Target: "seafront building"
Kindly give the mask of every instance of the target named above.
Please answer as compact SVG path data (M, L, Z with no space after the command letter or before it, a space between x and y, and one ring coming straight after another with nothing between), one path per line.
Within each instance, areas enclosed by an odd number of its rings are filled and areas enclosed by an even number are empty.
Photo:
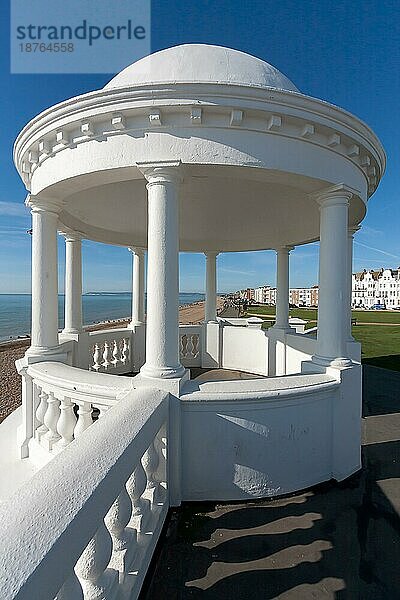
M244 290L240 290L238 294L240 298L253 301L259 304L274 305L276 304L277 291L275 287L267 285L256 288L248 288ZM301 307L314 307L318 306L318 302L319 290L317 285L310 288L289 288L289 304Z
M379 306L388 309L400 309L400 268L396 269L382 269L378 270L365 270L352 274L352 304L353 308L365 308L369 309L375 306Z
M354 309L360 308L370 309L376 306L387 309L400 309L400 267L396 269L365 270L352 274L352 291L351 304ZM318 285L315 285L310 288L289 288L289 304L299 307L318 307L319 289ZM266 285L255 288L248 288L237 292L242 299L251 300L259 304L276 305L276 288Z
M28 192L26 203L32 214L32 345L16 366L22 378L23 406L2 423L0 435L10 440L9 454L1 456L0 468L12 474L13 494L0 505L0 599L117 600L137 599L170 509L185 501L243 501L289 494L332 479L342 481L361 468L361 347L351 336L351 274L353 237L385 170L385 153L375 134L359 118L329 103L304 94L271 64L233 49L190 43L158 52L127 67L100 90L87 93L50 107L27 124L16 140L13 159ZM82 326L82 238L131 248L133 263L132 320L129 327L85 333ZM273 249L276 253L276 321L267 331L257 319L237 319L216 315L217 256L222 253ZM289 324L289 261L293 247L320 240L317 333L298 332ZM180 327L178 320L178 251L205 253L206 267L206 306L203 324ZM57 231L66 237L65 329L58 334ZM147 311L144 315L144 257L147 252Z

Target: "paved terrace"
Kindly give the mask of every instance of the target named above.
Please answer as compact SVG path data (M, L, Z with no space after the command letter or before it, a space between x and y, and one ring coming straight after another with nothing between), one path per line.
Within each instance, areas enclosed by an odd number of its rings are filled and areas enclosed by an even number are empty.
M141 600L190 599L213 600L267 600L271 599L300 600L304 599L393 600L400 598L400 377L400 373L368 366L364 370L364 422L363 471L342 484L330 483L283 499L240 504L188 503L172 514L142 594Z

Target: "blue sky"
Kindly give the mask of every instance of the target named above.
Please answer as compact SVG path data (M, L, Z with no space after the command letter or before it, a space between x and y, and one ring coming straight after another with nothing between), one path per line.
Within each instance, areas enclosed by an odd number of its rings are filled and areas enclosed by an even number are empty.
M152 51L183 43L198 42L229 46L255 55L271 63L288 76L302 92L334 103L357 115L372 127L384 145L388 158L387 172L378 190L370 201L367 216L355 242L354 271L363 268L396 267L400 265L400 205L398 199L400 171L399 149L400 47L400 4L392 0L340 1L322 0L282 1L190 0L180 1L154 0L152 4ZM12 162L12 144L18 132L29 119L47 107L66 98L102 87L113 75L9 75L9 16L7 2L1 2L1 23L2 29L0 55L1 88L0 169L0 293L30 292L30 237L25 232L30 226L30 219L23 205L26 193ZM127 250L85 241L83 247L84 291L104 290L117 291L130 289L131 257ZM275 281L275 258L272 252L222 254L218 259L218 287L221 292ZM291 257L290 277L292 286L312 285L317 282L318 244L295 249ZM204 256L184 254L180 259L180 291L204 291ZM62 283L64 248L60 239L60 290L64 291Z

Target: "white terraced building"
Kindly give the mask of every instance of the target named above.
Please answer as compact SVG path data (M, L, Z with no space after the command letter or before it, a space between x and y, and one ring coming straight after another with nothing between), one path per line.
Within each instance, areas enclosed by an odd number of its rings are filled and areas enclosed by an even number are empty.
M289 288L289 303L298 306L310 307L318 305L318 286L314 286L310 288ZM255 288L253 296L254 301L260 304L275 305L276 303L276 288L269 286L260 286L262 287ZM241 298L246 296L241 292Z
M276 305L276 288L269 286L263 286L254 289L254 299L256 303L263 304L271 304Z
M263 60L228 48L193 44L163 50L124 69L102 89L61 102L38 115L22 130L15 144L14 161L28 191L27 205L32 213L32 345L17 366L23 381L23 405L1 424L1 468L8 473L9 484L0 511L0 597L7 599L114 599L137 598L169 509L186 500L242 500L284 495L331 479L342 480L360 469L361 350L351 336L351 273L353 232L365 216L369 197L375 192L385 168L385 154L377 137L361 120L338 107L301 93L288 78ZM81 303L82 287L81 239L88 239L133 248L133 318L129 328L89 333L83 331ZM258 322L216 318L216 274L218 253L275 249L277 262L276 323L265 332ZM318 336L298 333L288 325L289 261L292 247L320 240ZM178 326L178 251L206 254L206 314L202 325ZM58 335L57 270L57 231L64 233L66 246L65 329ZM143 254L147 251L147 313L145 317Z
M352 274L352 304L353 308L371 308L375 305L380 305L388 309L396 309L400 308L400 269L382 269L378 270L365 270Z

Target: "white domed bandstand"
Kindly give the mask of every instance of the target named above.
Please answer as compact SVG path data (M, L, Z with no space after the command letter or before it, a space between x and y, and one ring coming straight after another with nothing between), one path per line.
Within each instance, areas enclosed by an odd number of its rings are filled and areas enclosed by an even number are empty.
M361 349L351 336L352 241L385 168L385 155L379 140L364 122L340 108L301 93L289 79L268 63L242 52L216 46L191 44L160 51L127 67L100 90L69 99L41 113L22 130L15 144L14 161L29 193L27 203L33 214L32 289L32 345L18 366L23 378L23 421L19 429L20 459L44 468L19 492L32 509L39 483L51 488L62 470L64 496L86 454L90 483L70 504L57 540L72 548L69 563L48 588L54 597L64 580L82 587L84 598L112 598L118 585L111 571L124 575L132 568L129 545L123 537L129 527L147 565L168 508L190 500L241 500L283 495L332 479L342 480L360 469ZM133 251L133 315L129 328L87 333L82 324L81 239L125 246ZM277 256L277 322L266 332L251 322L230 320L216 315L217 255L221 253L275 249ZM318 334L297 333L289 324L289 259L293 247L320 240ZM178 326L178 263L179 251L206 254L206 311L203 325ZM57 230L66 238L65 329L58 334L57 293ZM87 566L111 534L113 548L94 575ZM213 368L254 374L251 379L212 378ZM133 598L145 574L144 565L126 586ZM49 499L61 515L67 501L55 492ZM148 547L139 539L146 523L154 523ZM190 368L210 369L199 378L191 378ZM71 542L77 531L79 524L81 545ZM93 517L87 525L82 515L90 510ZM143 253L147 252L147 287ZM148 306L144 315L144 287ZM103 585L103 597L94 592Z

